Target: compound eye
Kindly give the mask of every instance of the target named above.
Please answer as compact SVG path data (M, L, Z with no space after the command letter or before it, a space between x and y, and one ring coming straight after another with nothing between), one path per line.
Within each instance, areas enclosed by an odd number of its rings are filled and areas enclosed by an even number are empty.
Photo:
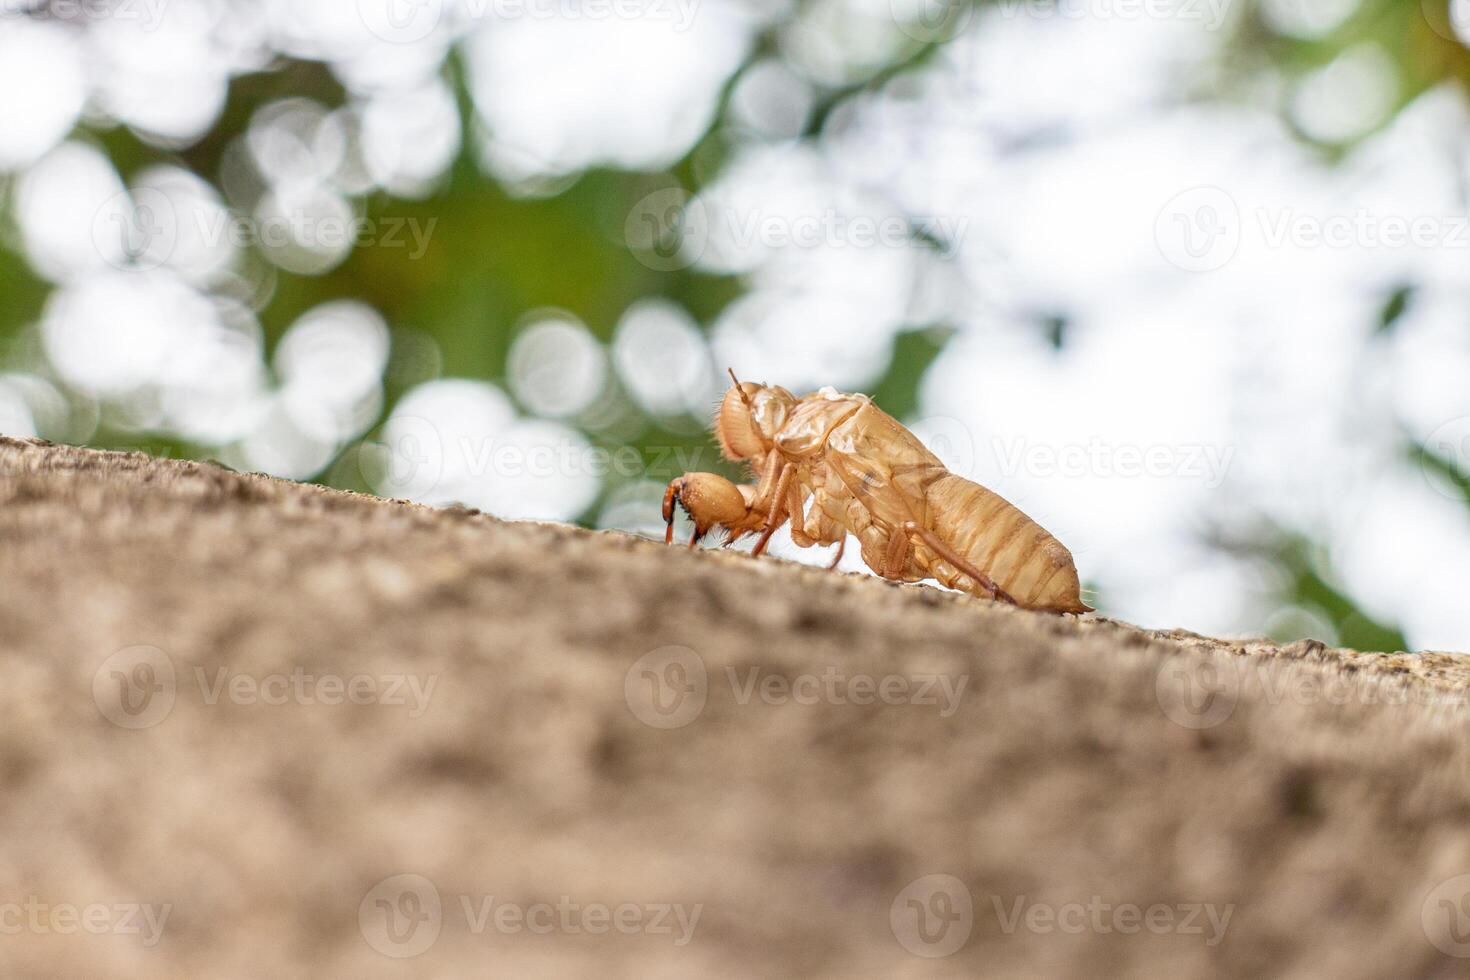
M751 409L745 402L741 390L733 388L726 393L716 420L716 432L726 457L736 461L761 455L765 450L765 444Z

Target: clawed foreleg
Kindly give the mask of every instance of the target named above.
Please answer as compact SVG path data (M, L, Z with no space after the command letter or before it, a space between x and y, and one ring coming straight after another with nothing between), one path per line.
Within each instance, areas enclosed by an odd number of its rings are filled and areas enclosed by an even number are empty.
M672 543L676 504L682 508L694 524L690 547L694 546L712 529L718 527L728 531L727 544L747 534L761 531L761 536L752 550L753 556L762 554L775 530L790 522L794 542L801 547L838 544L838 549L829 567L835 569L845 552L846 530L823 515L818 507L815 520L809 528L802 490L794 465L778 465L779 474L773 478L765 475L759 484L737 485L714 473L688 473L670 482L664 496L662 514L666 527L665 543Z
M695 546L713 527L721 527L730 532L732 538L756 529L764 523L762 514L754 508L758 488L752 485L737 485L716 474L708 473L688 473L670 482L664 495L662 515L666 525L666 543L673 543L674 505L679 504L695 525L689 547Z

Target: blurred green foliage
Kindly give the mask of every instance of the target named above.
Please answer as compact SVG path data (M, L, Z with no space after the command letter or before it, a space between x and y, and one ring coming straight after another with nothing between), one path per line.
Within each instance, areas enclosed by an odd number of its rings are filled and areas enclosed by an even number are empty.
M721 153L720 119L671 173L658 176L608 171L584 173L562 192L546 198L518 198L484 175L466 148L435 194L416 202L374 193L363 203L365 218L410 218L434 225L427 253L408 262L402 249L359 248L328 274L307 277L279 270L270 303L259 312L269 351L294 319L320 303L358 297L379 309L402 337L428 336L443 357L436 369L444 375L504 381L513 325L532 309L553 306L568 310L605 341L628 306L642 297L668 296L706 324L743 291L739 280L686 269L658 273L639 262L622 241L622 223L633 203L658 185L654 179L696 187L693 159L711 159ZM1373 39L1392 55L1400 71L1399 105L1444 79L1470 80L1470 51L1430 27L1439 0L1365 0L1355 14L1325 38L1295 41L1272 32L1254 8L1241 20L1228 73L1244 85L1266 72L1297 73L1320 67L1350 45ZM125 178L158 162L175 162L214 180L225 149L260 107L287 96L305 97L340 106L347 95L328 69L318 63L281 59L266 70L235 79L221 120L203 141L179 153L164 152L137 139L124 127L85 130L76 137L98 142ZM1374 621L1337 587L1310 542L1276 528L1230 546L1259 556L1278 572L1280 605L1307 609L1329 622L1344 644L1370 649L1401 649L1405 639L1394 625ZM30 270L8 223L0 250L0 347L8 364L25 359L19 345L33 342L26 330L40 316L49 287ZM871 390L881 405L901 419L915 410L920 379L951 336L945 324L913 323L899 335L887 370ZM805 134L814 137L837 106L925 64L941 45L915 43L866 79L820 93ZM654 446L704 453L700 463L718 468L706 434L694 429L668 431L650 419L632 442L644 451ZM204 448L103 428L93 438L94 445L182 456L207 455ZM1432 468L1462 489L1470 507L1470 476L1426 447L1411 442L1404 451L1415 463ZM368 490L359 466L328 466L322 480L349 489ZM1413 297L1414 284L1404 283L1381 313L1381 329L1390 331ZM390 369L385 412L403 390L424 377ZM1067 320L1057 315L1039 326L1057 350L1068 343ZM464 120L472 117L460 66L452 55L445 69L456 83ZM773 31L756 43L751 60L779 51Z

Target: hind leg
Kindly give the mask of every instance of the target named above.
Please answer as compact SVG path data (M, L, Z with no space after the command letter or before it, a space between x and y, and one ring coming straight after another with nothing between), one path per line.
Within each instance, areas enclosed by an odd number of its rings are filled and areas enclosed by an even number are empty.
M921 541L940 558L968 577L991 598L1014 605L1018 604L1015 599L1003 590L973 564L931 531L909 520L903 524L897 536L901 535L906 539L916 538Z

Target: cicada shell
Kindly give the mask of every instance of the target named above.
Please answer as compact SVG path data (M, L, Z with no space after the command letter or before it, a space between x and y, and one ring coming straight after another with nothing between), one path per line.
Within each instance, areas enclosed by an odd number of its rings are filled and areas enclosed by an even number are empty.
M1056 538L999 494L950 472L912 433L862 394L842 394L829 388L799 399L781 387L736 382L725 396L715 418L715 431L726 457L749 462L756 482L738 486L713 473L688 473L669 483L663 509L671 540L674 504L680 505L695 523L691 547L715 526L726 530L732 540L749 533L761 534L754 551L760 555L775 530L790 522L793 540L800 546L844 544L849 533L860 541L864 563L882 577L900 581L932 579L957 590L1033 609L1071 613L1092 611L1083 603L1073 556Z

